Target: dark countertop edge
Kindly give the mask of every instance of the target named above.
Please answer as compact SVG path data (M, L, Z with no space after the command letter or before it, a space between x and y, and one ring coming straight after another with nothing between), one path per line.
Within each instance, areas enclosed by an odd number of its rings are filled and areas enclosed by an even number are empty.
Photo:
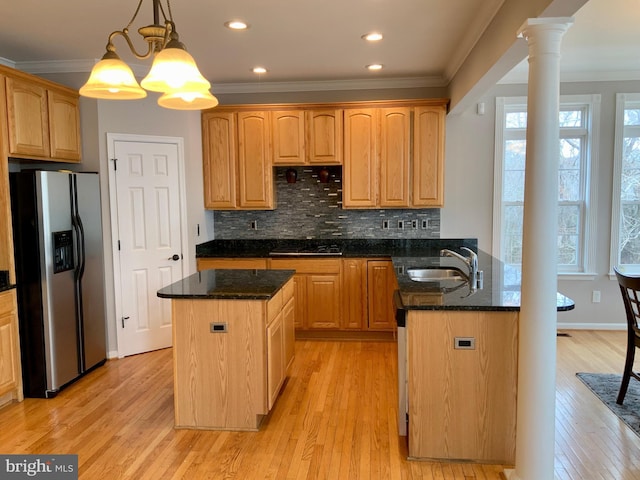
M223 300L256 300L258 301L269 300L275 296L294 276L296 270L277 270L279 276L284 277L280 280L280 284L269 293L263 292L230 292L208 293L171 293L163 292L163 290L168 289L177 284L182 284L194 275L201 275L203 272L197 272L192 274L157 291L156 295L160 298L172 299ZM244 269L236 270L228 270L234 274ZM217 270L207 270L210 271L223 271L226 269L219 269ZM245 269L243 270L254 271L254 269Z
M0 293L7 291L9 291L17 288L17 285L15 284L8 284L10 285L2 286L0 288Z

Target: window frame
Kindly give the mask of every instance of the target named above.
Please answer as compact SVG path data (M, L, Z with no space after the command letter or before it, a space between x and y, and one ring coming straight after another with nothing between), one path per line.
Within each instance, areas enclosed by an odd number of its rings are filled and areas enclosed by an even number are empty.
M578 203L583 205L580 221L578 265L565 267L558 264L558 276L565 280L569 279L590 280L595 279L597 216L597 181L594 181L594 172L598 172L599 132L601 95L561 95L560 100L560 110L573 109L582 109L585 113L584 124L582 128L586 130L582 135L585 145L581 147L581 198ZM492 252L494 257L502 259L504 215L504 207L514 202L503 202L503 192L505 141L514 137L506 127L506 114L515 111L527 111L527 97L496 97L494 176L494 190L493 245ZM576 138L575 135L567 135L566 130L561 128L559 139L566 138ZM570 201L558 201L558 206L576 204ZM526 142L526 127L523 131Z
M640 93L616 93L614 148L614 160L612 186L612 206L611 229L610 252L610 268L609 275L611 279L615 279L614 266L619 266L619 251L621 208L622 201L621 197L623 141L625 132L624 117L624 111L628 108L640 108ZM621 270L629 274L640 274L640 264L626 264ZM640 130L640 126L630 126L630 129L636 130Z

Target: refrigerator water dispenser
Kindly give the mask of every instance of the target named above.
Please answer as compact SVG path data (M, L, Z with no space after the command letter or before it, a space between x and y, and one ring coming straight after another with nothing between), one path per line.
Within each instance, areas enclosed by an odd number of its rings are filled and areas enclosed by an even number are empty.
M53 239L54 255L54 274L74 269L73 250L73 238L71 229L66 231L52 232Z

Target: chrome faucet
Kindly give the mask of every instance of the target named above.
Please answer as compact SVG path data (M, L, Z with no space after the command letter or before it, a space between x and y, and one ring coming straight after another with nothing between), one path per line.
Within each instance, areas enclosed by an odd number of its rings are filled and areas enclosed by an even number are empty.
M454 251L447 249L442 249L440 252L440 256L443 257L447 256L456 258L460 260L467 265L468 269L468 275L470 284L474 290L477 286L478 274L478 266L477 255L474 251L469 248L465 247L461 247L460 249L468 252L469 256L466 257Z

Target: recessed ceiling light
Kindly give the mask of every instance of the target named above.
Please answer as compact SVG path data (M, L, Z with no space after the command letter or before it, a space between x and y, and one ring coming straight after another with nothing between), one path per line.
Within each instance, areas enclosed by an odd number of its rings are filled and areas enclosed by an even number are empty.
M240 20L234 20L230 21L226 21L224 25L228 28L234 30L244 30L248 28L249 26L248 24Z
M372 71L377 71L382 69L384 65L380 64L369 64L371 65L367 65L366 68Z
M361 38L367 41L374 42L382 40L383 36L381 33L376 32L372 32L362 36Z
M267 73L267 69L263 67L258 67L260 66L252 68L252 71L257 74L262 74Z

